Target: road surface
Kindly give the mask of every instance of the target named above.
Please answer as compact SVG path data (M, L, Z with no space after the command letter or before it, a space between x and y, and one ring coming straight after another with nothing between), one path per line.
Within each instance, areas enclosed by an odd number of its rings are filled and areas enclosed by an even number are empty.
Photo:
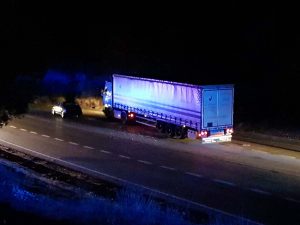
M138 185L188 202L208 206L224 212L241 216L260 222L268 224L300 224L300 153L237 141L231 143L209 144L202 144L195 140L184 140L168 139L147 127L136 125L124 127L118 123L99 120L74 120L55 117L49 114L30 114L20 119L15 119L7 126L0 130L0 143L31 154L110 180L125 183Z

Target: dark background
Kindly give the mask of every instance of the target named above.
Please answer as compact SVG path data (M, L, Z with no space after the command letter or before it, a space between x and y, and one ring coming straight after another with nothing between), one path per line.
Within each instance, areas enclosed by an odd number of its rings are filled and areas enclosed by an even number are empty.
M1 47L2 63L0 100L4 103L17 101L16 95L35 95L29 87L18 87L22 82L16 83L14 78L27 75L34 80L42 80L47 70L52 69L72 75L81 72L90 77L105 77L113 73L117 73L197 84L210 84L231 83L235 84L235 118L237 123L244 122L282 127L299 126L298 87L298 77L300 72L299 29L296 6L271 3L237 3L233 2L187 5L170 3L144 3L140 5L116 2L109 6L102 3L93 4L52 2L7 1L1 9Z

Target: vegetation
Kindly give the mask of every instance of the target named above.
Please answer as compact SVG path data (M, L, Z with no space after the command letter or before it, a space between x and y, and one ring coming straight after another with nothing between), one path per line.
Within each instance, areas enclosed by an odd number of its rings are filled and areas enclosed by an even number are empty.
M59 222L64 220L64 224L101 224L108 225L117 224L158 225L168 224L173 225L187 225L191 224L180 212L175 209L169 208L163 208L150 198L146 198L136 190L124 190L119 193L114 201L89 194L82 194L82 196L73 196L66 198L66 196L57 196L60 194L51 192L51 188L47 187L41 182L29 177L19 173L13 171L0 164L0 187L1 191L0 200L0 208L3 213L4 206L14 209L10 212L18 216L22 212L33 214L27 219L32 223L42 220L44 225L47 220L50 224L54 221ZM13 224L7 219L13 217L10 215L4 215L0 212L0 221L6 221L6 224ZM38 193L42 187L43 191L48 190L48 193ZM34 187L35 191L30 190Z

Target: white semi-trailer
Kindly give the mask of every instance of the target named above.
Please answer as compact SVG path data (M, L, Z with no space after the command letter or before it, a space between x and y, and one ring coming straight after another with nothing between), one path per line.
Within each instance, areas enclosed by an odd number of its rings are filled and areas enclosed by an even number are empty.
M185 138L185 137L201 139L203 143L223 141L231 141L233 130L233 114L234 92L234 86L230 84L222 85L196 85L167 81L145 78L114 74L111 81L106 83L103 93L104 111L107 116L111 115L116 118L121 119L123 123L134 121L150 126L154 126L171 137L178 138Z

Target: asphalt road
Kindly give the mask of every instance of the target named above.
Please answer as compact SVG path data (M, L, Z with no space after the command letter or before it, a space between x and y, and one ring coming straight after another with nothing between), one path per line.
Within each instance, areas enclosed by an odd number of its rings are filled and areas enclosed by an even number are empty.
M118 123L101 120L74 120L55 117L48 114L31 114L19 119L15 119L7 126L0 130L0 143L20 150L100 177L129 185L134 184L169 195L191 204L199 204L214 208L220 211L245 217L249 219L267 224L300 224L300 153L237 141L229 143L215 144L202 144L197 141L168 139L151 128L135 125L124 127Z

